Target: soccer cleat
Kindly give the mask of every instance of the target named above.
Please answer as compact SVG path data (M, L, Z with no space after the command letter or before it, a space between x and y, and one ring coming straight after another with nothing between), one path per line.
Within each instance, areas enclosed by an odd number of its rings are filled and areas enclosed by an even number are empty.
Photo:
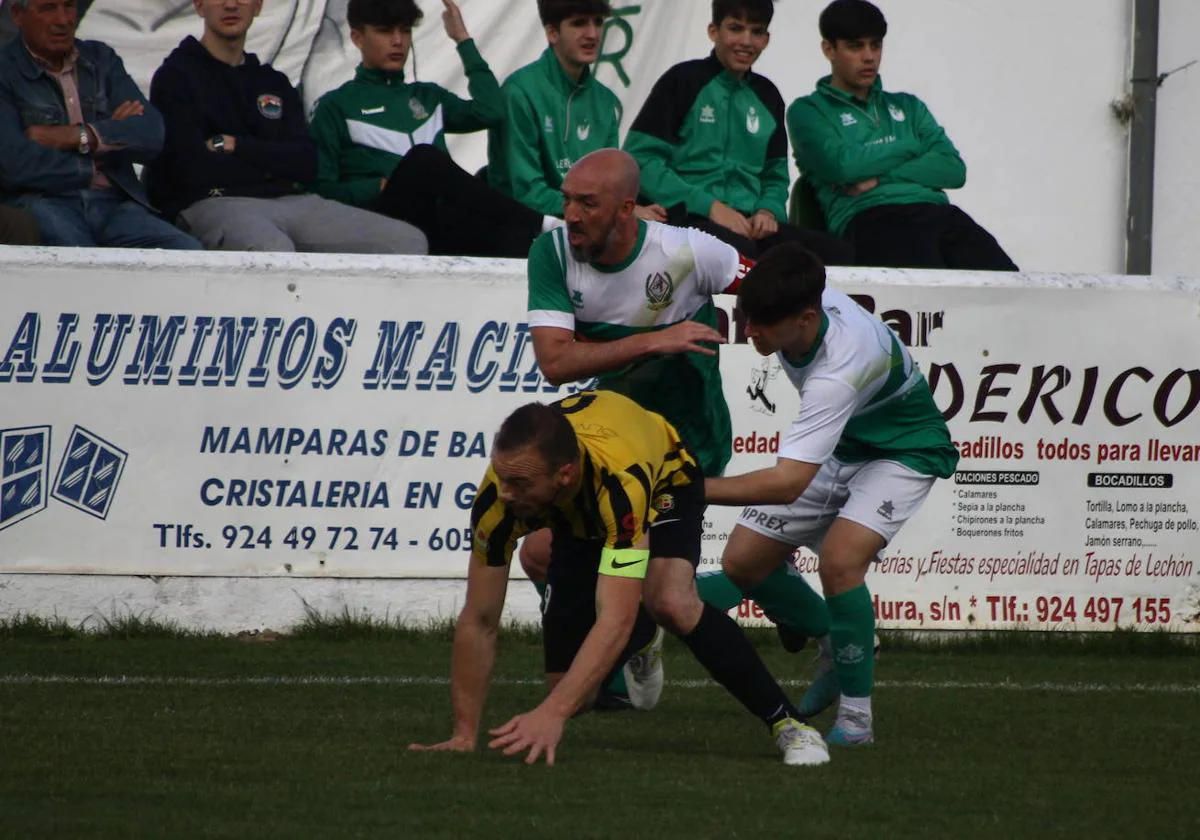
M825 743L818 731L811 726L789 717L773 724L772 731L776 744L783 752L785 765L794 766L816 766L830 762L830 756Z
M817 656L813 681L801 699L798 708L800 714L807 718L813 717L824 711L840 697L840 684L833 665L832 657L826 645L821 645Z
M664 672L662 658L663 645L665 634L662 628L658 627L651 642L633 655L623 667L630 703L634 708L645 711L653 709L660 699L664 683Z
M829 744L841 747L864 746L874 742L873 733L873 723L871 714L843 707L839 711L835 722L826 739Z

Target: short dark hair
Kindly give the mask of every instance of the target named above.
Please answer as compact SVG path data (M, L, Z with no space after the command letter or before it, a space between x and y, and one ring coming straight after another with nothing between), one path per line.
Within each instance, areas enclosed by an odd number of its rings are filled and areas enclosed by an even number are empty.
M712 0L712 24L719 27L723 20L729 17L744 19L751 23L769 25L772 21L774 10L774 0Z
M423 17L423 13L414 0L349 0L347 11L347 20L352 29L363 30L367 25L390 28L397 26L408 28L415 27Z
M881 10L868 0L835 0L822 11L819 20L819 28L821 37L832 44L839 40L855 40L869 38L884 38L887 33L887 22Z
M543 25L558 25L568 19L578 16L601 16L606 18L611 15L611 4L605 0L538 0L537 5L540 18Z
M750 322L770 326L810 308L820 309L822 296L826 285L826 269L818 257L798 243L791 241L768 250L741 282L739 290L739 309Z
M534 402L520 407L504 420L495 436L493 450L508 453L517 451L532 445L551 469L556 469L566 464L575 462L579 456L579 445L573 428L562 412L555 407Z

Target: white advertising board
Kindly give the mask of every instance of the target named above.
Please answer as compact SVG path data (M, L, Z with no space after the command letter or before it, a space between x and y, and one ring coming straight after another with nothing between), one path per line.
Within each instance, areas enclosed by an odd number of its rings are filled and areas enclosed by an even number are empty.
M465 575L471 502L498 422L520 403L566 395L540 378L525 323L522 262L385 258L6 251L0 257L6 289L0 327L0 571L112 575L451 578ZM1190 281L1123 281L1119 289L1097 280L849 271L831 277L894 326L925 370L963 456L956 476L939 484L869 577L881 626L930 629L1024 627L1200 629L1200 542L1200 285ZM735 341L721 359L736 434L731 473L767 464L799 401L775 364ZM715 564L737 511L710 509L703 564Z

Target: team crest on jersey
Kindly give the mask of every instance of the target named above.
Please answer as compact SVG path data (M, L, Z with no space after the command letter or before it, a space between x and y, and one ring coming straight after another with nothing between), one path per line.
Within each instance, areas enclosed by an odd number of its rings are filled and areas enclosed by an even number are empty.
M590 133L590 125L585 122L578 125L576 129L576 135L580 141L586 141Z
M421 120L426 120L430 115L421 102L416 97L411 97L408 103L411 112L414 119Z
M850 112L844 112L840 114L841 124L845 127L851 126L857 124L857 120Z
M704 105L701 109L699 120L701 123L710 124L715 124L715 110L713 106L709 105Z
M889 104L888 109L890 116L891 114L892 119L898 122L903 122L906 118L902 109L893 104Z
M257 97L257 108L264 117L274 120L281 118L283 107L281 97L271 94L264 94Z
M760 126L760 122L759 117L755 108L752 106L747 110L746 123L747 132L753 135L758 133Z
M645 291L648 302L648 306L651 310L658 311L667 307L673 300L674 285L669 273L663 272L657 272L647 276L645 283Z
M669 512L675 508L675 500L673 494L669 493L662 493L654 498L652 503L653 509L660 514L664 514Z
M552 117L546 116L544 120L544 132L550 134L554 133L554 123Z

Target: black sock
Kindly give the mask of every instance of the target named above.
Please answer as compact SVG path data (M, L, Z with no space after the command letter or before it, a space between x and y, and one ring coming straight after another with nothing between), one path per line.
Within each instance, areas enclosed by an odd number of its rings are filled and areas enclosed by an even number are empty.
M708 671L714 680L725 688L752 713L770 726L787 717L803 720L734 620L706 602L701 618L694 630L681 640L690 648L695 657Z

